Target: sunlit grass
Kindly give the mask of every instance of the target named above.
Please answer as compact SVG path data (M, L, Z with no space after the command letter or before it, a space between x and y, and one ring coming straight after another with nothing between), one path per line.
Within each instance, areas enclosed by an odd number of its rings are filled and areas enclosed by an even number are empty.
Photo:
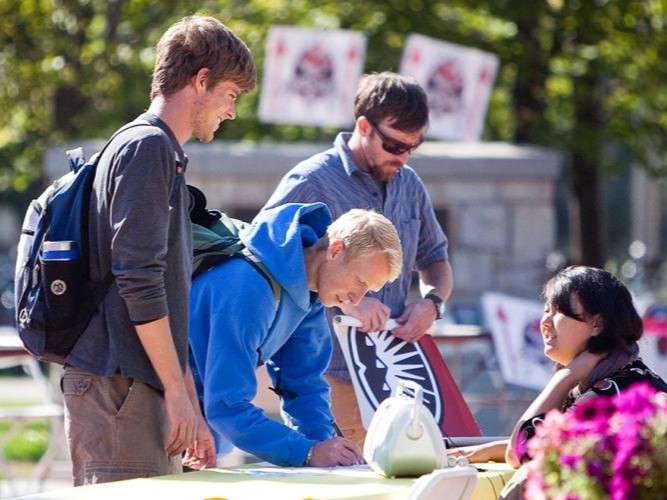
M5 421L0 422L0 440L16 426L20 426L20 428L4 445L4 455L7 460L13 461L36 462L46 451L49 441L49 427L46 420L37 420L22 424L13 422ZM24 401L19 402L9 401L0 401L0 408L16 408L30 405Z

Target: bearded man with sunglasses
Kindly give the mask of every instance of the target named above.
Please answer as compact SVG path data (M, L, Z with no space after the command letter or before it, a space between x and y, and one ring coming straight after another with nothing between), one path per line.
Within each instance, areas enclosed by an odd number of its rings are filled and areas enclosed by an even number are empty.
M453 285L452 270L448 260L446 236L437 222L427 190L416 172L406 164L411 153L419 147L428 124L428 107L426 93L415 79L390 72L365 75L360 82L354 101L356 123L352 133L339 133L332 148L300 163L285 175L264 209L291 202L313 203L318 201L326 203L336 218L352 208L370 209L380 213L393 222L398 231L403 250L403 269L400 277L377 292L369 293L357 306L342 300L339 305L327 311L330 322L334 315L343 313L360 319L363 324L359 331L380 331L389 318L396 318L400 326L391 332L398 337L411 343L420 339L434 320L441 318ZM345 436L363 447L365 435L351 379L341 349L331 329L334 340L333 356L326 375L331 387L332 409L337 422ZM419 273L422 298L407 305L413 270Z

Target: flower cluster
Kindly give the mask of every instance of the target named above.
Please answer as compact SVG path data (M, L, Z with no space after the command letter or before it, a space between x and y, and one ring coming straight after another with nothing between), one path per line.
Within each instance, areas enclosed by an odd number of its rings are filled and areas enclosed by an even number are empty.
M528 499L581 500L611 499L616 500L667 499L667 395L659 393L648 384L640 383L613 397L597 397L581 403L565 414L555 410L548 413L543 424L537 427L535 436L527 444L533 460L529 463L525 494Z

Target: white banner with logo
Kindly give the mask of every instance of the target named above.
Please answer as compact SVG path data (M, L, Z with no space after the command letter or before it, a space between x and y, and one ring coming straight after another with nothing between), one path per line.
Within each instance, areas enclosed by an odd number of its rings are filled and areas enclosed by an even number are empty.
M316 125L339 127L354 124L353 103L354 95L363 69L366 47L366 37L360 32L337 30L321 30L281 26L274 26L269 29L259 110L259 121L270 123Z
M494 54L412 33L408 38L403 54L400 73L414 77L422 84L428 96L430 112L430 125L427 135L434 138L465 141L478 141L483 128L488 103L500 60Z
M665 380L667 380L667 304L653 303L647 307L642 316L644 325L644 333L639 342L640 351L640 355L647 366Z
M540 320L545 306L541 302L522 299L499 293L489 292L482 295L481 301L486 326L492 334L499 364L505 382L537 390L541 390L554 373L554 363L545 356L543 350L543 342L540 330Z

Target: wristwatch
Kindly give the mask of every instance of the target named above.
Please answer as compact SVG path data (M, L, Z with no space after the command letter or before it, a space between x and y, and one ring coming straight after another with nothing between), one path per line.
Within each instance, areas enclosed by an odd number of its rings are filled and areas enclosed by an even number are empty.
M445 303L444 299L440 296L438 292L434 290L430 290L424 297L424 299L428 299L432 301L436 308L436 319L438 320L443 318L446 310Z
M314 446L315 445L313 445L308 452L308 453L304 462L304 467L309 467L311 466L310 462L311 462Z

